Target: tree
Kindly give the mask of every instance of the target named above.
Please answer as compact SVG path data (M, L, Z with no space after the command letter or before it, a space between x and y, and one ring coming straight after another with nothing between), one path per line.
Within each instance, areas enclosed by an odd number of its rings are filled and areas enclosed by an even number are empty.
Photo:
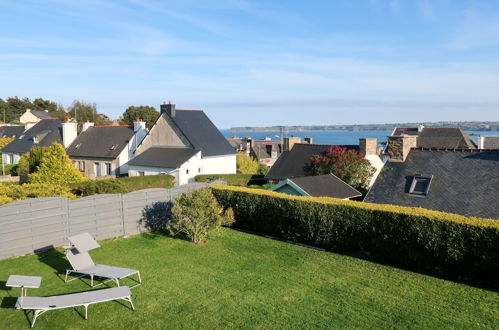
M39 161L38 165L33 172L28 175L28 181L32 183L68 184L77 183L84 181L87 179L83 174L74 167L65 150L61 144L53 142L53 144L41 153L41 158Z
M206 241L208 235L211 230L221 227L223 225L231 225L234 221L234 215L231 209L224 210L217 202L210 189L204 189L196 190L182 194L174 200L172 211L173 220L170 227L175 235L184 234L195 244Z
M82 123L88 121L93 122L97 125L109 125L112 123L107 116L97 113L97 108L95 103L87 103L83 101L75 100L72 104L68 109L68 112L71 117L75 119L78 123Z
M63 106L52 101L43 99L42 98L38 98L33 101L33 109L38 110L47 111L51 113L53 117L61 119L64 122L71 118L70 117L69 113L65 110Z
M237 155L236 159L236 163L237 173L240 174L257 174L259 169L259 162L253 159L245 153L243 152Z
M139 119L145 121L148 129L152 127L158 118L160 114L154 107L148 106L129 106L125 111L122 116L120 123L124 125L133 125L133 122Z
M361 155L356 150L348 150L347 148L338 146L330 146L324 154L316 154L312 156L309 163L305 164L304 169L306 174L309 175L334 174L347 183L357 188L367 188L370 179L375 172L375 169L371 166L370 162Z
M33 146L29 152L23 155L19 161L18 165L18 169L17 171L19 175L27 178L30 173L34 173L40 164L43 155L50 148L44 147Z

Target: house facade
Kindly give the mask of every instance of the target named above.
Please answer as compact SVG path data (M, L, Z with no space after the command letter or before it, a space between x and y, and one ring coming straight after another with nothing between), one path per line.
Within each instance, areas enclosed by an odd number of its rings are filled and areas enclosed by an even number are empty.
M161 104L161 114L157 121L137 148L134 159L129 162L129 176L170 174L175 176L178 184L184 184L193 181L195 175L202 174L229 174L236 173L236 152L202 110L177 110L174 104Z
M63 144L65 148L73 142L77 135L77 124L73 122L62 123L60 119L54 118L46 118L33 125L29 125L27 130L25 131L13 141L7 145L2 150L2 156L4 164L17 164L22 156L24 154L30 151L32 147L36 146L43 147L49 147L52 143L57 142Z
M126 175L129 173L128 168L128 161L134 157L134 152L147 133L145 122L141 121L136 121L133 126L96 126L92 123L88 122L83 124L82 132L80 134L67 149L68 155L77 169L92 179L106 177L113 177Z

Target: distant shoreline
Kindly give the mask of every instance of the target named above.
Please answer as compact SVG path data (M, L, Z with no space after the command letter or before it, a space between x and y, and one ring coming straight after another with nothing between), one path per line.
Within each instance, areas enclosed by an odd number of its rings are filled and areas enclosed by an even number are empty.
M302 132L338 131L340 132L351 131L387 131L392 130L396 127L417 127L420 123L392 123L388 124L373 124L351 125L317 125L295 126L276 126L254 127L250 126L244 127L234 127L227 129L232 132L279 132L281 128L287 131ZM499 122L480 122L443 122L423 123L424 126L429 127L455 127L457 126L464 130L471 131L496 132L499 131Z

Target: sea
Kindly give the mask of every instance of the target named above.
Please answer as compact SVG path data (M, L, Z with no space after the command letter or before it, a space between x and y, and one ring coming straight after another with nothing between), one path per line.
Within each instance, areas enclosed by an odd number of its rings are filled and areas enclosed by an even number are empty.
M393 132L391 131L376 130L378 131L291 131L287 132L287 136L290 137L294 136L303 138L308 137L312 137L314 144L346 145L359 144L359 138L377 138L379 143L387 141L387 137ZM280 140L280 131L250 132L240 132L223 129L221 131L226 138L237 137L243 138L244 137L249 137L260 140L269 137L273 140ZM499 132L497 131L492 132L484 131L465 131L469 134L480 134L488 136L494 136L499 137Z

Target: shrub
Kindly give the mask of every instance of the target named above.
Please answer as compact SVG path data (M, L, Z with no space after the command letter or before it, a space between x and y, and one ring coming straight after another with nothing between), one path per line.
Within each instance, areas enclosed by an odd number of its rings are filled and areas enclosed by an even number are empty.
M233 215L232 211L225 211L217 202L210 189L201 189L181 194L173 202L171 229L175 235L181 234L186 235L195 245L206 240L210 231L224 225L230 225L233 221Z
M4 195L0 195L0 205L6 204L12 202L13 200L12 198Z
M174 183L175 179L172 175L152 175L150 176L145 176L125 177L116 179L126 186L129 191L133 191L150 188L170 188L174 187Z
M81 182L88 179L74 167L63 146L58 143L54 143L41 153L41 158L38 165L36 166L35 170L28 175L28 181L32 183L70 184Z
M124 183L117 179L102 179L104 180L87 181L72 186L72 192L79 196L88 196L96 194L111 194L128 193L129 191Z
M29 174L34 173L40 164L43 155L47 152L49 148L43 147L33 146L29 152L23 155L19 161L17 171L19 175L27 177Z
M8 137L3 137L5 138L0 138L0 151L7 145L14 140L14 138Z
M204 175L198 175L194 178L196 182L212 182L218 180L226 181L225 182L230 185L240 186L255 185L263 185L267 183L267 181L263 175L241 174L208 174Z
M2 185L0 195L6 201L6 197L12 200L19 200L31 198L42 197L67 197L72 200L77 197L69 191L71 190L66 186L61 185L43 184L28 184L20 185L16 184L14 185Z
M259 161L255 160L243 152L240 152L236 157L236 163L237 173L240 174L257 174L259 167Z
M268 191L237 187L214 185L212 191L219 202L224 208L232 207L235 213L238 227L279 237L332 250L351 252L368 252L375 255L378 259L415 269L443 271L452 276L459 277L484 277L492 279L499 279L499 222L490 219L470 218L463 216L418 208L375 204L321 197L322 198L292 196Z

